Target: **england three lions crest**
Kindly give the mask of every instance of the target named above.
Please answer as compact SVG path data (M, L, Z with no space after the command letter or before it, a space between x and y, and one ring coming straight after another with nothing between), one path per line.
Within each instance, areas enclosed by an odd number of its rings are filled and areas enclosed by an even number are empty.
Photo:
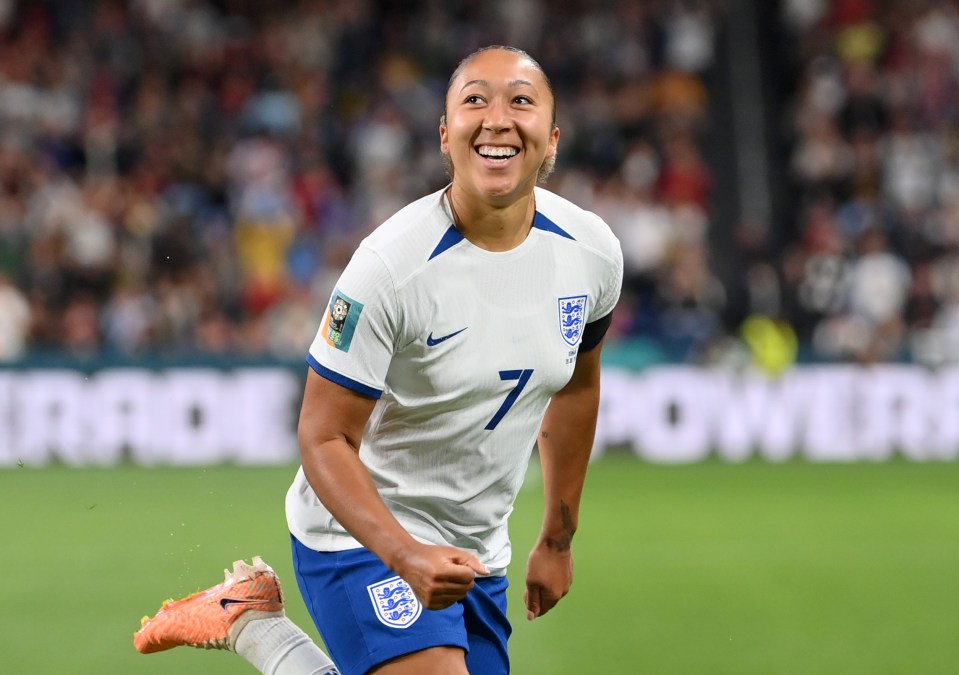
M579 343L585 323L586 295L559 298L558 302L560 331L565 342L571 346L575 346Z
M384 625L395 628L407 628L418 619L422 612L422 606L417 599L409 585L399 575L369 586L367 588L376 613L377 617Z

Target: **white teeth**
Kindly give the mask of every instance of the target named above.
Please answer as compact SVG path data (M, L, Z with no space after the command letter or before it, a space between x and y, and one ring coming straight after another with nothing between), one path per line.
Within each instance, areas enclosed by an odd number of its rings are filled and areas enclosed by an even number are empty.
M513 157L518 154L518 149L510 147L488 146L481 146L478 150L479 154L485 157L501 159Z

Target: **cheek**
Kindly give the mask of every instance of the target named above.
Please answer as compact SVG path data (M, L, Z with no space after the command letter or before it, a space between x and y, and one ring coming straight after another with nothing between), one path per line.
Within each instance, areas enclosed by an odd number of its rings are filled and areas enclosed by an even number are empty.
M465 114L458 110L457 112L448 117L446 127L448 140L451 144L463 142L472 136L477 129L478 123L472 114Z
M452 155L464 155L470 152L472 148L472 144L471 135L466 131L452 127L448 129L445 145L443 147L445 152Z

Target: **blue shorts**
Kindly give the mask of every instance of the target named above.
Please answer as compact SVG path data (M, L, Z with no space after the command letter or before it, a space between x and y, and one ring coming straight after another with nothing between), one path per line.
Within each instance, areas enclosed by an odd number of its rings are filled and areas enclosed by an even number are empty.
M293 562L298 584L307 607L333 659L343 675L362 675L377 666L396 657L437 646L453 646L465 649L467 667L471 675L505 675L509 673L507 643L511 630L507 615L507 577L478 578L474 587L464 599L443 610L426 610L419 604L408 585L371 552L364 548L335 552L315 552L293 537Z

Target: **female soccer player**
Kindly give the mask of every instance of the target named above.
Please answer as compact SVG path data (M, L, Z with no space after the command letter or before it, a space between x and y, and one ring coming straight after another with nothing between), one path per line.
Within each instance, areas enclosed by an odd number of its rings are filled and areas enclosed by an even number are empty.
M551 85L538 63L521 50L496 45L467 56L450 79L438 135L451 177L450 185L403 208L363 241L340 278L312 346L299 428L302 463L285 500L296 573L304 600L341 673L499 675L509 672L505 574L511 555L506 525L535 443L542 463L546 501L542 531L528 559L525 601L529 620L547 613L569 590L573 577L571 545L598 411L601 344L620 292L623 258L617 241L601 219L537 185L552 169L560 136ZM233 648L266 673L336 673L326 656L282 614L282 597L273 571L257 559L252 567L240 562L225 583L165 607L136 634L136 647L145 653L184 644Z

